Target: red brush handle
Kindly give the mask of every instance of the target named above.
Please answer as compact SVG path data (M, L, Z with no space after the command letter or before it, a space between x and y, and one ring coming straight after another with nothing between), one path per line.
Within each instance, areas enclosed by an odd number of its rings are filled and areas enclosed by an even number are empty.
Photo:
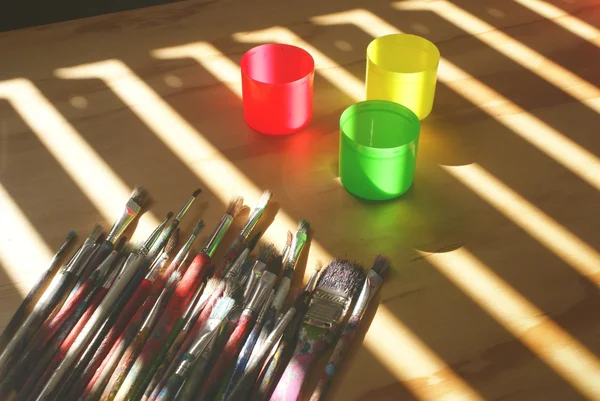
M129 321L148 296L152 288L152 283L148 280L144 279L140 283L119 315L116 321L94 354L92 358L88 363L83 373L73 386L69 392L67 399L77 399L87 385L94 374L118 338L125 329Z
M175 262L171 262L163 274L161 274L154 280L153 287L153 291L156 289L160 289L164 288L169 278L175 270L179 268L180 264L180 263Z
M242 314L239 319L235 328L228 340L223 350L219 355L215 363L212 367L209 375L200 392L202 399L212 399L212 394L218 391L220 383L229 366L235 358L239 352L252 328L255 318L250 315L246 315Z
M18 401L24 400L31 394L39 394L46 382L60 363L64 358L68 350L75 340L83 328L105 296L109 289L101 287L92 298L87 309L67 336L63 341L50 363L46 368L40 378L39 374L32 374L23 387L17 398ZM33 389L33 391L29 391L26 389Z
M64 323L73 313L78 306L94 288L96 284L96 280L88 279L80 286L74 295L65 302L59 312L49 321L45 325L40 333L41 336L39 341L41 341L40 346L43 347L56 333Z
M89 381L81 397L83 400L91 391L95 394L103 391L96 384L100 385L102 382L106 382L114 370L123 352L130 342L136 335L159 296L161 289L157 289L153 286L151 294L131 319L126 328L121 334L115 342L113 346Z

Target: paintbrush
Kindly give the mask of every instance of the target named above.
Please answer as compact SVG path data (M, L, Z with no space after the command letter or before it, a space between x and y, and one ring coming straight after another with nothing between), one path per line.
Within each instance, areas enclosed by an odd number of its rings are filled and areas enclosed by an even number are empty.
M94 254L81 273L79 280L74 289L75 290L85 281L94 270L110 253L114 248L116 242L129 225L139 213L148 199L148 191L140 186L135 186L121 213L112 226L103 242L99 245Z
M260 279L267 266L271 261L277 259L279 263L281 267L281 258L276 249L272 244L264 244L259 247L259 255L248 277L244 293L244 302L247 302L252 294L255 285Z
M379 254L376 259L365 280L353 310L340 336L318 384L309 401L318 401L323 399L329 388L333 376L349 349L353 338L368 306L373 297L381 286L390 268L390 264L389 260Z
M164 312L164 308L168 300L166 296L167 291L163 291L154 305L149 314L128 347L120 360L101 397L101 401L112 401L117 394L129 370L135 361L150 334L158 320L159 314ZM174 276L180 275L175 271Z
M307 308L311 296L310 292L306 292L299 298L295 305L291 307L277 323L262 345L258 348L258 352L254 353L247 366L245 371L226 396L225 401L241 401L249 397L259 375L261 368L269 356L270 351L280 338L294 317L298 315L303 315ZM305 305L301 311L295 308Z
M67 235L64 241L51 260L48 268L40 277L36 283L32 287L26 296L0 336L0 349L4 349L10 340L14 335L23 321L29 314L36 303L49 285L60 266L59 262L65 252L76 236L76 232L72 229Z
M195 309L196 304L199 300L203 285L201 285L198 289L193 301L190 304L184 314L175 323L169 334L159 350L145 376L142 378L141 383L137 391L132 397L136 400L141 399L157 369L164 360L168 352L182 329L190 319Z
M35 368L29 372L26 383L21 386L16 400L21 401L25 401L31 398L35 398L41 391L46 382L60 363L85 325L105 296L110 288L114 283L125 262L125 258L121 258L116 265L97 292L91 296L79 305L78 309L65 324L57 334L45 347L41 359L35 361Z
M259 232L252 237L248 242L245 249L242 252L225 274L224 279L230 279L236 277L241 273L244 262L246 261L250 254L254 249L263 233Z
M96 226L91 234L86 240L79 254L73 259L71 263L62 268L56 275L29 315L25 319L11 340L7 345L0 355L0 367L1 377L5 376L9 369L9 362L19 355L40 326L56 306L64 302L71 287L75 282L85 260L89 255L89 251L101 233L101 226Z
M69 389L77 381L75 388L70 393L73 398L77 398L81 393L91 375L83 378L81 374L94 354L99 345L104 342L105 337L111 330L113 324L121 318L122 324L117 327L122 333L126 324L149 294L150 288L144 290L144 295L138 298L133 297L137 293L141 293L137 286L142 280L148 268L159 254L189 209L201 190L196 189L173 220L158 235L157 240L154 236L149 250L146 242L138 253L138 257L130 269L124 269L123 277L127 271L127 282L119 290L121 296L110 300L114 305L103 309L101 304L98 310L105 309L101 312L109 317L100 316L104 319L105 324L100 326L101 321L94 322L97 335L90 341L91 333L86 331L86 337L82 342L82 348L84 343L90 343L82 357L67 378L66 383L58 394L57 398L66 397ZM103 352L108 352L113 343L121 332L115 331L115 336L111 338L111 342ZM59 365L57 377L65 374ZM112 291L119 286L119 279L111 290ZM130 305L131 309L123 310L124 305ZM56 379L49 384L56 387ZM71 365L76 357L73 353L73 360L68 361ZM103 303L109 300L110 291ZM82 349L77 349L77 353L81 353ZM99 364L103 358L99 358Z
M195 363L204 351L217 336L217 334L223 325L233 309L239 301L231 297L223 297L218 300L215 305L207 322L200 332L198 337L189 350L185 353L174 374L167 381L165 386L157 396L156 400L172 400L179 390L188 376L190 371L190 367Z
M2 382L0 386L0 397L6 394L9 389L20 388L23 383L26 379L28 374L35 366L39 366L39 355L43 353L44 349L48 343L55 335L61 329L67 325L69 331L76 322L71 319L71 316L79 310L81 317L81 304L89 302L90 297L94 294L108 274L113 263L116 258L122 244L121 242L118 249L113 251L80 288L74 296L67 300L57 313L52 317L48 318L40 328L32 341L20 356L16 363L14 363L12 369Z
M245 225L230 247L225 254L218 268L214 273L214 277L219 278L223 276L238 257L243 252L247 240L252 230L256 225L266 209L272 197L272 191L265 191L250 214Z
M162 276L162 272L164 267L178 245L179 241L180 228L178 226L173 232L163 249L149 267L149 271L155 272L155 276L152 281L155 282L159 281L158 278ZM164 287L164 282L157 285L162 284Z
M121 335L92 378L88 383L84 392L80 399L90 401L98 399L102 390L105 386L116 366L116 364L127 346L127 341L131 341L131 336L137 331L133 322L134 318L129 324L132 328L128 327L125 331L130 333L128 338L123 345L124 335ZM192 244L204 226L202 220L200 220L189 238L179 251L164 273L154 281L151 295L149 296L147 301L155 302L162 288L161 281L164 283L164 279L171 276L176 273L180 274L183 266L182 264L186 258ZM137 319L137 325L140 325L144 315L142 313ZM144 306L136 314L136 316L143 312Z
M135 344L143 345L143 341L156 322L159 316L163 311L166 303L174 291L181 278L180 272L176 270L172 274L163 288L157 288L153 287L150 294L144 303L137 311L131 319L123 332L115 342L112 348L98 368L92 379L79 399L95 400L99 399L108 383L111 378L119 375L113 374L118 365L125 375L126 373L127 358L123 355L129 351L128 356L136 357L135 349L127 348Z
M304 382L308 373L318 358L327 348L333 340L338 326L345 316L348 310L355 292L364 281L365 273L361 266L346 260L334 260L320 278L315 290L308 310L301 325L296 348L269 401L294 401L299 400Z
M61 387L58 394L64 400L67 391L76 380L82 381L81 374L93 354L118 317L127 322L145 298L139 300L139 304L129 310L122 309L129 303L138 302L138 298L132 297L144 275L147 269L163 246L154 248L161 239L165 242L169 239L163 236L164 232L157 231L159 227L150 236L145 243L128 257L122 271L73 344L46 384L37 399L44 400L52 394L61 382ZM172 224L166 229L171 228L170 234L177 227ZM79 357L79 362L72 368Z
M257 316L270 291L273 287L277 278L276 274L270 271L265 271L256 285L252 295L249 301L245 306L238 320L234 330L213 366L207 379L201 389L200 394L200 399L213 399L217 393L219 383L223 378L223 376L243 345L255 322ZM268 266L269 270L281 269L281 256L279 255L268 262Z
M188 335L191 329L197 321L200 314L210 299L204 294L208 293L212 294L222 281L219 279L211 278L207 283L203 292L191 313L189 318L179 333L151 379L142 398L142 401L154 398L157 394L152 393L156 389L157 393L164 384L162 380L167 370L173 363L175 359L179 355L179 351L183 351L182 346ZM223 287L226 285L223 282Z
M245 383L247 390L251 389L255 379L260 377L257 383L256 393L253 398L267 401L276 384L281 372L288 360L298 335L298 331L308 307L309 303L312 298L313 289L318 279L322 265L318 265L312 274L308 284L304 289L296 298L292 307L294 314L278 345L268 353L273 344L269 346L268 340L264 343L257 346L257 352L253 353L249 362L249 367L240 381ZM262 363L258 364L261 359L268 362L261 372ZM239 395L239 392L232 391L231 399L234 393ZM266 338L270 339L273 333L276 329ZM278 327L281 318L275 327ZM252 377L251 382L248 376Z
M265 313L270 306L274 295L274 290L271 290L267 299L262 306L253 328L240 351L231 375L226 385L221 398L222 400L226 398L229 393L243 374L245 370L253 349L255 346L262 328Z

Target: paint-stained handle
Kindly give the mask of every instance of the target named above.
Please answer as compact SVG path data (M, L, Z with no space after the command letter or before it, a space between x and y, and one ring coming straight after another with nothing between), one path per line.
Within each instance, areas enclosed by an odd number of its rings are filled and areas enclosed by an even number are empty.
M223 277L227 270L235 261L243 251L245 248L245 238L242 236L238 236L234 241L230 247L226 252L219 266L212 277L219 278Z
M300 400L301 392L306 378L310 370L318 358L319 354L325 349L326 343L324 339L320 338L305 340L301 338L297 345L292 358L288 364L269 401L296 401Z
M219 355L216 361L212 367L208 377L202 388L200 393L202 399L211 399L218 390L218 386L225 373L242 346L250 331L254 322L253 316L241 314L237 324L234 330L230 336L223 350Z
M357 330L358 325L360 322L360 317L356 316L351 316L340 337L337 342L332 354L320 379L320 380L309 401L319 401L323 399L331 384L332 379L338 367L344 358L351 346L352 341Z

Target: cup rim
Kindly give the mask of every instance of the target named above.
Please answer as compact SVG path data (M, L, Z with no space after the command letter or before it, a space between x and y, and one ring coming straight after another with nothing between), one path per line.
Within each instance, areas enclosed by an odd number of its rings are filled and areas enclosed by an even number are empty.
M381 70L394 75L414 75L429 71L436 71L438 67L441 56L439 49L434 43L420 36L411 34L401 33L392 33L394 34L383 35L372 40L367 47L366 52L366 57L369 63ZM410 37L416 39L424 44L430 49L433 50L433 53L428 52L428 49L423 49L433 56L428 63L427 67L419 71L407 72L396 71L386 68L379 64L374 62L370 56L370 51L376 42L381 40L384 38L396 36Z
M418 141L420 134L420 121L417 115L410 109L398 103L385 100L374 100L361 101L351 105L344 110L340 117L340 132L343 139L356 150L362 153L366 156L379 157L389 157L402 155L408 151L411 144ZM397 146L382 148L374 147L361 144L348 136L343 127L347 121L358 113L363 112L373 111L375 110L391 112L405 118L408 118L416 127L413 138L409 141L403 144Z
M242 76L247 78L249 80L257 83L274 86L284 86L294 84L310 78L315 72L315 63L314 59L310 53L301 47L288 44L272 42L274 43L267 43L251 48L244 54L240 60L240 69ZM247 73L247 60L250 56L252 54L266 47L283 47L298 50L308 56L311 64L311 71L303 76L295 80L281 83L266 82L261 80L256 79Z

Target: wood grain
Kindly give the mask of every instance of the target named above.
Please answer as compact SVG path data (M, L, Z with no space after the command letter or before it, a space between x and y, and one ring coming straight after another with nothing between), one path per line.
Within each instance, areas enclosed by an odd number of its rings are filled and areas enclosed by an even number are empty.
M359 330L353 349L333 383L327 400L362 401L473 399L522 401L591 400L600 390L584 380L600 377L593 369L575 385L535 344L556 347L568 339L561 352L581 351L593 363L600 353L598 274L582 274L548 238L549 232L523 229L518 214L505 213L460 180L461 167L477 166L542 213L526 217L549 219L594 253L600 251L599 189L541 149L549 144L548 136L559 134L596 159L600 156L598 101L600 51L595 40L582 39L559 24L564 18L547 19L515 1L452 0L452 4L492 26L494 31L470 35L468 27L455 25L435 11L437 1L428 1L429 10L396 10L391 1L332 1L223 0L190 1L15 31L0 33L0 89L13 80L29 80L127 186L144 185L152 195L149 210L157 217L178 206L195 187L205 190L181 224L182 234L189 233L200 215L208 225L200 244L222 216L228 196L241 194L251 208L264 188L274 192L271 214L278 213L264 237L282 246L287 228L294 230L300 218L308 220L313 228L304 279L318 260L341 255L369 264L380 251L390 257L394 268ZM429 38L438 46L444 58L465 73L439 80L433 112L422 124L415 184L401 199L383 203L364 202L347 194L337 181L338 127L340 113L355 101L365 74L365 48L374 36L360 27L360 19L336 25L323 24L323 16L360 9L397 29ZM50 249L56 249L69 229L87 233L95 223L111 224L39 138L60 133L59 126L37 127L25 119L20 104L36 105L32 92L19 102L0 97L0 184ZM243 43L252 36L239 34L281 27L307 44L317 60L313 121L302 133L284 138L267 137L248 129L243 119L236 63L254 43ZM477 297L457 285L459 269L442 263L467 252L477 260L477 270L490 272L509 288L535 306L512 314L509 307L490 311L494 301L481 306ZM528 69L493 47L504 43L488 43L496 29L589 83L590 87L571 87L571 81L554 84L540 77L544 63ZM6 307L0 313L2 328L45 266L17 265L0 252L0 299ZM569 2L554 0L549 3L594 28L600 28L600 7L593 1ZM30 243L25 235L1 234L1 250L24 250ZM245 219L240 215L213 260L220 260ZM320 362L307 386L312 390L329 355ZM43 249L26 249L32 261L45 254ZM580 263L593 260L594 254L571 256ZM297 288L304 277L295 273L292 287ZM87 77L74 79L85 64ZM187 143L183 150L166 143ZM63 148L67 156L78 148ZM581 171L594 172L587 163ZM541 335L546 341L530 340Z

